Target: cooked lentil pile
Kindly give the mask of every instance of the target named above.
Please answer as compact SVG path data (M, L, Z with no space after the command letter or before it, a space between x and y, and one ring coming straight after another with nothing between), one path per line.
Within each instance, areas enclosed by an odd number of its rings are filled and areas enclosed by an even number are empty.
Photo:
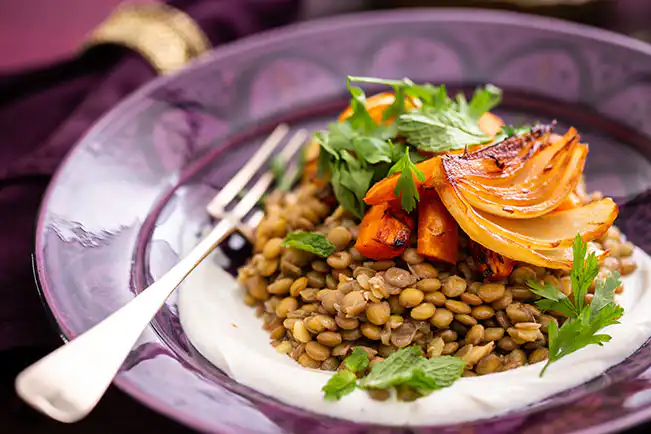
M304 367L333 371L340 368L343 360L353 347L363 347L369 354L373 366L397 349L418 344L427 356L453 355L464 358L467 366L464 376L475 376L508 370L548 359L547 326L551 321L562 322L564 317L542 312L533 304L538 299L525 284L530 279L551 283L569 296L572 291L569 271L546 269L518 262L507 280L495 281L484 280L470 252L468 238L460 232L458 263L454 265L430 261L416 252L416 230L412 235L409 248L393 260L374 261L364 257L353 247L359 229L356 221L333 201L330 189L305 182L290 193L275 191L266 200L264 217L257 229L253 257L239 272L238 280L246 288L245 303L256 308L277 352L286 354ZM618 271L625 276L637 268L632 257L634 246L623 240L619 230L613 226L596 244L610 253L602 264L599 278L611 271ZM285 235L293 231L314 231L325 235L337 251L326 258L295 248L280 247ZM584 203L600 199L600 194L587 195L577 188L577 194Z

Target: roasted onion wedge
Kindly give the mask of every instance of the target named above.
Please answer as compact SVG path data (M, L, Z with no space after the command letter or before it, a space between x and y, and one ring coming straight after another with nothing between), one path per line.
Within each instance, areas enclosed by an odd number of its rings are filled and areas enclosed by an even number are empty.
M572 269L572 258L571 247L559 248L570 243L577 232L574 226L570 227L565 235L560 232L563 227L557 227L550 217L535 225L537 219L526 220L527 224L534 224L527 234L517 233L507 229L485 218L464 201L449 182L445 182L437 187L440 199L465 233L474 241L499 254L512 259L543 267L559 269ZM559 238L553 239L548 236L542 239L531 236L544 234L545 228L549 228ZM594 231L585 232L585 239L589 240ZM607 220L603 220L606 230L610 225ZM568 216L561 216L564 222ZM602 206L607 210L607 202ZM596 252L604 256L605 252ZM586 212L591 217L593 213ZM573 210L564 212L576 212Z
M498 217L476 210L477 215L497 226L504 228L506 237L510 233L519 235L521 239L528 240L531 246L540 250L546 250L571 247L573 240L577 233L585 240L593 240L601 237L613 223L618 214L618 207L609 197L583 206L568 210L554 212L534 219L522 220Z
M508 180L521 170L530 158L548 145L549 137L553 125L540 125L533 128L529 133L514 136L502 141L462 155L450 155L442 157L445 161L445 169L448 177L456 179L467 177L475 177L483 182L498 182Z
M507 217L513 219L531 219L549 213L559 206L576 187L583 171L588 151L587 146L576 144L568 151L570 155L557 155L561 160L552 165L551 169L530 182L518 186L503 188L482 189L482 186L464 181L459 181L455 187L473 207L497 216Z
M548 169L550 164L555 164L561 159L560 155L564 155L563 152L569 150L571 146L578 142L579 136L574 128L570 128L566 134L558 140L550 141L539 148L539 151L532 155L522 168L508 177L492 178L485 176L464 176L460 179L481 184L485 189L490 190L494 188L501 188L518 186L522 187L524 184L529 183L538 178Z

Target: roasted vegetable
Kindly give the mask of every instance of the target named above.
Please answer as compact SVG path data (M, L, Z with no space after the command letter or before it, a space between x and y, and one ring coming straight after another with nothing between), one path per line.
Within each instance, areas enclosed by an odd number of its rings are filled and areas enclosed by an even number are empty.
M480 117L479 122L479 127L481 131L490 136L494 136L498 134L504 124L503 120L498 116L490 112L486 112Z
M479 244L471 241L470 243L472 256L483 277L488 280L502 280L509 277L515 265L514 261L504 256L485 248Z
M369 258L377 260L390 259L400 255L405 250L409 243L411 233L414 228L414 221L410 216L400 209L392 207L389 203L382 204L370 207L366 213L360 225L359 232L355 247L360 253Z
M418 239L417 252L422 255L437 260L447 262L452 264L456 264L458 251L458 225L454 219L443 205L435 192L430 192L422 197L418 206Z
M579 210L585 207L574 210L555 213L545 216L543 222L538 219L524 220L509 219L515 223L530 224L527 228L528 234L524 235L504 228L489 221L470 206L455 190L451 184L445 183L437 188L443 203L462 229L472 240L493 251L507 257L534 265L543 267L565 269L572 269L572 256L571 247L564 247L573 237L569 232L576 234L576 226L562 227L564 223L553 220L554 216ZM595 219L598 224L609 227L617 213L616 205L609 199L604 200L611 202L596 210L590 209L584 210L586 217ZM600 259L604 256L605 252L593 249ZM592 233L584 234L586 240L593 240ZM599 215L593 211L604 212L608 213L608 221L604 215ZM552 250L544 250L537 248L539 243ZM545 235L544 239L533 238L532 234L539 235ZM550 235L546 235L546 230L550 231Z
M573 128L562 138L550 145L549 138L550 127L540 126L525 135L512 137L500 143L461 155L446 155L433 158L420 164L427 178L418 186L424 194L433 187L437 190L442 202L461 228L476 242L490 250L507 257L539 266L570 269L572 258L569 249L577 231L586 242L597 239L609 229L618 213L617 205L608 198L580 207L559 211L554 211L578 186L588 149L578 141L578 135ZM386 201L397 203L391 190L394 178L387 178L370 189L364 201L370 204Z
M573 209L582 206L582 202L576 193L572 192L566 197L564 201L559 204L555 211L560 211Z

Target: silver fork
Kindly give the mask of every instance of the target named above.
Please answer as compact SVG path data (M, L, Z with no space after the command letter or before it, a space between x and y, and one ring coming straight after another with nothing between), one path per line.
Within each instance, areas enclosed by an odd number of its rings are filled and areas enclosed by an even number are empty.
M20 397L36 409L61 422L75 422L83 418L95 407L117 373L138 338L170 295L209 253L233 232L273 182L273 175L268 171L260 177L231 211L224 211L260 169L269 159L273 151L281 145L289 130L288 125L280 124L236 176L224 187L210 204L212 211L221 213L221 219L207 236L187 255L158 280L144 290L134 299L86 332L43 358L21 372L16 379L15 386ZM307 136L304 130L298 130L279 154L287 163L300 148Z

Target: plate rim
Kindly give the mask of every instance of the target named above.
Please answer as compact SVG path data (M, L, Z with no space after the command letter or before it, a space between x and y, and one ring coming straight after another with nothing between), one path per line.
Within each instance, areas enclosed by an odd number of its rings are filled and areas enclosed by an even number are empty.
M59 183L59 179L80 150L82 146L92 134L110 124L116 116L134 105L154 89L161 88L178 77L202 69L204 65L222 60L239 52L280 43L306 35L318 34L325 30L341 27L349 28L352 24L362 25L391 24L404 21L415 22L439 22L462 21L466 23L505 24L540 29L554 33L582 37L622 47L651 57L651 45L620 33L566 20L519 12L476 8L412 8L400 10L380 10L356 12L299 22L259 32L225 44L216 46L173 74L155 77L128 95L102 115L100 119L92 124L64 157L52 176L39 205L35 235L34 268L38 291L64 342L79 336L66 323L63 312L56 304L45 270L44 243L45 223L49 208L48 203ZM164 416L201 431L213 431L213 427L195 419L143 390L133 381L119 373L111 383L142 404ZM651 406L641 408L630 415L609 420L602 424L573 432L594 434L617 431L651 419Z

